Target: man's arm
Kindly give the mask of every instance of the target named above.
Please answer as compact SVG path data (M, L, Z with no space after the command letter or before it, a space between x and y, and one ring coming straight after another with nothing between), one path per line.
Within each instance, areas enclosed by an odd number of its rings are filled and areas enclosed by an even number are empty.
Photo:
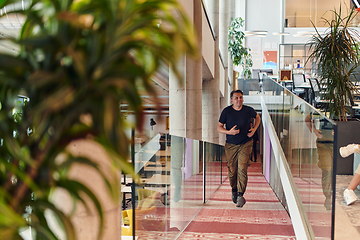
M224 124L219 122L218 121L217 131L220 133L231 135L235 135L239 133L241 131L238 129L234 129L238 126L237 125L233 126L234 127L229 130L227 130L224 128Z
M254 123L255 132L259 126L261 122L261 118L259 114L257 113L255 120L255 125Z
M257 113L255 120L255 122L253 128L250 129L248 134L247 135L248 137L252 137L255 133L261 122L261 119L259 114Z
M309 130L315 134L318 138L323 138L322 132L320 130L316 129L310 114L308 114L305 119L305 123Z

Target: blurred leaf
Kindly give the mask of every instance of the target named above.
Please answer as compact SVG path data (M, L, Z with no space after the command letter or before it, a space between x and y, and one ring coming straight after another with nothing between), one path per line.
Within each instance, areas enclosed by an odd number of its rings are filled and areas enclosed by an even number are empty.
M15 226L11 226L7 228L0 228L0 232L1 232L0 236L0 240L10 240L8 239L15 240L23 240L23 238L19 236L17 229L18 230Z
M129 140L126 133L124 113L120 112L119 104L126 102L134 113L138 129L142 130L144 118L141 94L156 96L151 76L158 71L160 65L172 66L177 77L181 77L177 64L178 59L185 54L189 56L200 57L193 28L186 16L185 12L175 0L146 0L142 1L126 0L32 0L25 10L19 9L7 8L7 13L24 14L26 20L17 39L8 39L18 46L21 51L17 54L0 54L0 134L4 143L0 151L0 204L7 206L1 214L0 229L11 234L25 226L26 222L17 222L11 226L1 223L6 217L18 219L30 203L34 210L31 217L31 225L38 236L50 239L54 237L44 217L46 209L51 209L63 225L68 235L68 239L75 239L75 231L69 217L58 210L48 199L52 191L60 186L68 191L75 202L85 204L84 195L88 195L96 207L101 223L103 223L102 209L95 195L85 186L78 182L68 179L69 168L74 164L86 165L96 170L102 177L108 191L117 203L120 195L120 182L116 180L119 172L130 173L137 178L129 161ZM99 166L89 160L68 156L62 163L57 162L57 157L66 151L66 146L74 140L92 138L104 147L110 158L111 174L105 174L99 170ZM28 104L20 106L15 122L11 115L19 94L26 95L29 99ZM11 3L21 4L21 0L9 1L0 0L0 8ZM91 120L85 123L82 119L84 115ZM98 228L101 235L103 224Z
M46 200L37 200L32 203L33 208L39 208L40 211L38 213L37 218L43 218L44 214L43 214L46 209L48 209L54 213L55 217L59 219L61 223L65 230L66 235L68 240L76 240L75 230L70 220L67 216L65 216L63 212L59 210L51 203ZM53 236L51 231L48 231L48 227L46 222L46 226L42 225L37 222L31 222L30 224L33 228L46 235L50 240L52 236Z
M19 214L15 212L7 205L2 202L0 202L0 223L1 227L0 229L4 227L5 226L10 227L25 226L26 224L26 222L24 218Z
M87 195L91 200L95 206L99 216L99 233L98 237L99 239L102 233L104 223L103 218L103 214L102 207L96 196L95 196L91 190L84 185L77 181L66 179L61 179L57 182L59 187L61 187L72 193L77 193L77 196L80 196L80 193L83 193ZM56 213L58 214L62 214L60 211ZM51 210L54 210L59 211L54 207L55 208Z
M94 169L97 173L101 175L104 182L109 191L114 199L114 201L118 201L119 199L118 195L120 194L118 192L119 188L115 185L119 185L118 184L117 182L110 182L110 181L106 175L100 170L100 166L96 163L86 158L78 157L73 157L69 158L65 161L61 163L58 167L59 170L65 169L69 169L73 164L82 164L90 167ZM116 177L114 180L118 180Z
M31 190L38 193L39 194L41 194L39 187L37 185L26 172L17 167L17 166L10 163L6 161L4 161L2 162L8 172L13 174L27 185Z

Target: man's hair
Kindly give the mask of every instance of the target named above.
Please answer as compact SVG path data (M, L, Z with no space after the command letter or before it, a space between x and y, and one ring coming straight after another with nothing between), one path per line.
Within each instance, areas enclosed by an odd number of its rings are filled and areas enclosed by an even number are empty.
M230 94L230 98L232 98L234 93L241 93L243 96L243 91L238 89L239 90L233 90Z

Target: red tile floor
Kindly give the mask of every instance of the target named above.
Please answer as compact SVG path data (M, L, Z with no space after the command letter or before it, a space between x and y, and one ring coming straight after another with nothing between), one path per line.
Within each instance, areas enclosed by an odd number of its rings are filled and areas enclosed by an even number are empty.
M249 168L248 172L249 178L246 192L244 196L247 201L243 208L237 208L231 199L231 190L228 180L219 188L199 213L184 231L178 239L184 240L209 239L271 239L280 240L296 239L293 229L290 217L280 203L269 185L261 173L261 163L253 163Z

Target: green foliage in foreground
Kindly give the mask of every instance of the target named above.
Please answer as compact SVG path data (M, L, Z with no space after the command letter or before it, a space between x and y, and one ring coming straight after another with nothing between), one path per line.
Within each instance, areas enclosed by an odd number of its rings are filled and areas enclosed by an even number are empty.
M53 212L65 230L68 240L77 239L69 216L57 209L48 198L52 190L59 188L67 190L76 201L83 202L85 198L90 198L95 205L100 219L99 236L103 228L102 207L98 200L88 187L68 177L69 170L74 163L85 165L98 170L115 201L119 201L119 181L116 177L116 173L120 169L126 172L133 172L127 161L128 157L129 142L124 131L124 118L119 109L119 103L126 102L136 115L137 128L141 128L143 115L139 88L156 97L151 82L151 77L162 63L174 67L175 73L180 77L176 67L178 57L185 53L189 56L197 55L196 40L193 36L193 29L178 4L173 0L47 0L34 0L26 9L12 10L19 15L26 15L26 20L18 39L9 39L20 46L20 53L15 55L0 54L0 136L1 140L0 153L0 239L20 239L18 230L29 225L36 234L36 239L57 239L50 229L44 216L46 210ZM84 158L72 156L66 147L73 140L90 137L96 142L101 144L111 158L111 164L114 169L114 176L105 176L96 163ZM12 113L20 93L25 95L30 99L14 120ZM14 2L22 1L0 1L0 8ZM63 161L54 161L60 154ZM12 8L7 8L8 15Z

